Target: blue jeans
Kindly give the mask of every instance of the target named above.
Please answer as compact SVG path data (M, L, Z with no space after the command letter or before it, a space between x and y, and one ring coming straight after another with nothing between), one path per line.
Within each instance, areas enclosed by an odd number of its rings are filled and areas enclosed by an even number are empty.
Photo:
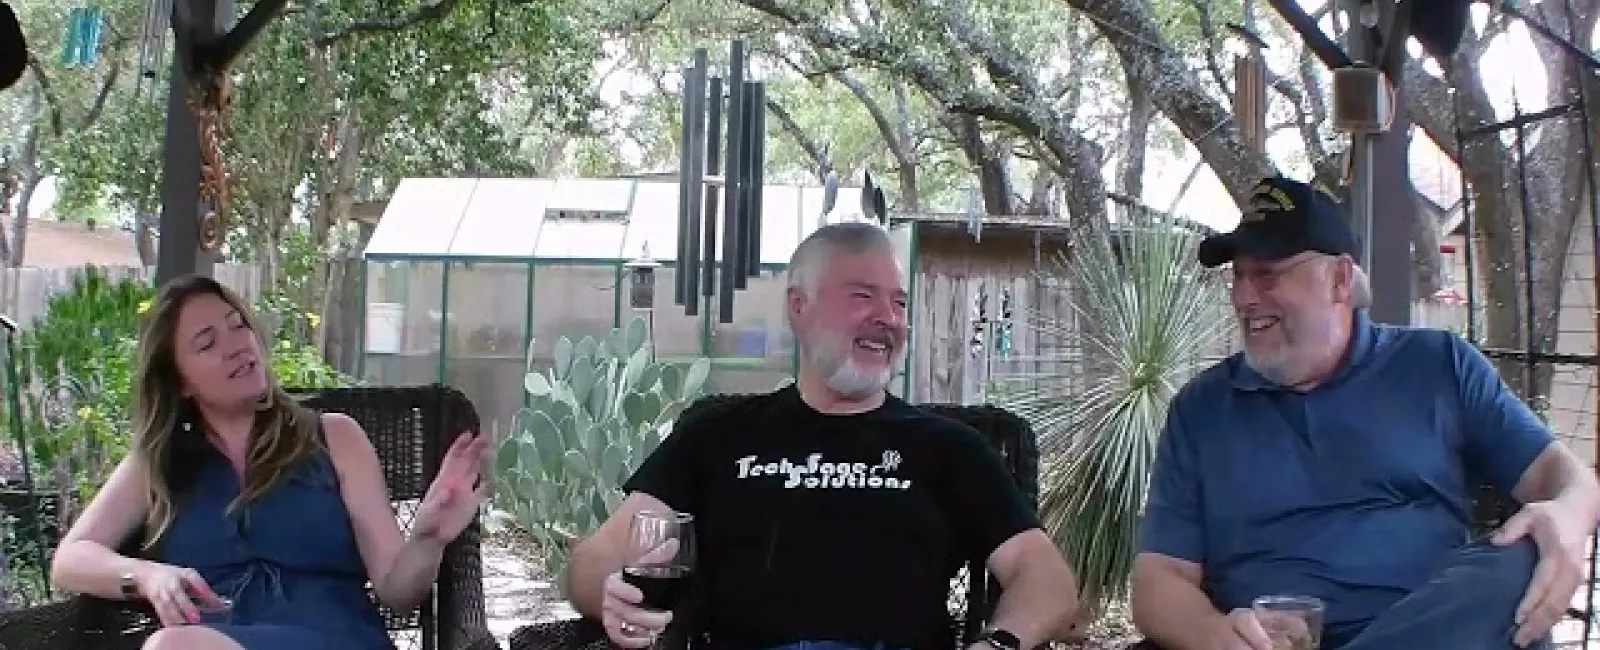
M1537 559L1537 550L1531 541L1525 540L1505 548L1483 543L1470 544L1455 552L1455 556L1432 579L1374 619L1355 637L1338 645L1331 645L1341 640L1324 638L1323 650L1517 650L1513 643L1515 610L1525 591ZM1548 637L1530 646L1528 650L1553 650L1553 644ZM1159 650L1158 645L1145 641L1129 650Z

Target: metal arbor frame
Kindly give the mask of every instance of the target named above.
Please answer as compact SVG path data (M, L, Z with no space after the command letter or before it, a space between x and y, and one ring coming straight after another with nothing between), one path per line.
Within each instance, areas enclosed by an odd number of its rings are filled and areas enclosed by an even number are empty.
M1568 117L1579 121L1583 138L1573 145L1583 160L1585 195L1586 209L1593 249L1600 252L1600 200L1597 196L1593 133L1589 111L1589 87L1579 83L1571 101L1528 114L1514 98L1511 118L1467 129L1462 124L1459 93L1452 94L1456 161L1462 161L1469 142L1489 138L1504 138L1509 132L1516 206L1520 221L1515 228L1519 233L1521 310L1517 324L1521 350L1482 346L1478 321L1480 293L1476 276L1475 239L1472 199L1473 189L1464 165L1459 164L1466 293L1465 336L1505 372L1515 367L1528 391L1537 391L1540 372L1552 372L1557 365L1588 369L1591 388L1600 378L1600 304L1593 315L1596 332L1595 351L1584 355L1538 351L1533 330L1538 315L1534 298L1534 223L1530 213L1536 208L1528 192L1528 132L1544 121ZM1558 35L1538 18L1509 2L1493 2L1498 8L1519 19L1529 29L1531 38L1547 40L1592 74L1600 73L1600 58L1574 45L1576 34ZM1569 617L1577 619L1582 631L1579 648L1599 647L1595 602L1598 537L1591 537L1585 584L1580 588L1585 606L1568 610ZM1570 31L1577 20L1569 0L1559 2ZM1525 394L1519 396L1538 410L1549 395ZM1588 390L1595 412L1600 414L1600 391ZM1596 296L1600 296L1600 271L1591 280ZM1566 278L1542 278L1564 284ZM1600 435L1595 453L1600 459ZM1565 247L1556 254L1569 255ZM1541 11L1555 2L1539 6Z

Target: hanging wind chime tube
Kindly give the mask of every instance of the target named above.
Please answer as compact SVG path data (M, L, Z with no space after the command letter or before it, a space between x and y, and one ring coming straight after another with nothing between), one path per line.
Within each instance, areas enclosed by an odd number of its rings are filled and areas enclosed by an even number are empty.
M1267 98L1266 93L1266 69L1262 54L1266 44L1253 32L1242 26L1230 24L1227 28L1245 44L1246 52L1234 58L1235 85L1233 101L1235 119L1243 142L1250 151L1261 156L1265 156Z
M140 37L138 60L138 75L135 91L135 98L142 98L147 89L152 100L157 96L156 88L160 70L165 61L168 23L172 8L171 0L149 0Z
M736 292L748 287L748 279L760 274L760 216L766 152L764 143L766 90L764 82L747 80L749 66L744 41L736 40L731 43L726 77L708 77L708 53L703 47L695 50L692 63L684 68L680 134L678 235L675 268L674 301L689 316L697 316L702 306L716 309L719 324L733 323ZM719 205L722 218L718 228Z

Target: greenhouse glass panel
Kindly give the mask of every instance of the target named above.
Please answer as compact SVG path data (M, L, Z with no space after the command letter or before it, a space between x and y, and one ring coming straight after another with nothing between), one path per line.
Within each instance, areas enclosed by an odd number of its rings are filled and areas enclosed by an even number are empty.
M551 212L547 209L543 226L536 245L534 255L539 262L562 261L610 263L622 260L622 246L627 227L625 221L571 218L551 218Z
M476 184L475 179L452 179L420 178L403 180L389 201L379 225L375 230L365 249L365 256L441 256L447 252Z
M785 304L786 274L781 271L768 271L748 281L747 289L738 293L735 301L733 323L723 324L713 318L710 356L715 361L712 382L719 392L764 392L772 390L781 380L791 375L793 363L791 335L786 321Z
M532 179L478 179L476 190L472 193L449 251L452 258L490 257L505 260L526 259L533 255L544 219L546 202L554 183L548 180Z
M523 263L457 263L450 266L445 383L462 391L476 406L485 430L503 434L509 430L512 418L523 401L524 358L530 265Z
M564 178L555 181L548 202L549 210L617 214L626 214L630 211L633 200L634 186L638 183L631 179L579 179Z
M700 315L690 316L685 314L685 307L674 304L674 288L677 276L674 267L664 266L656 270L654 308L650 321L652 335L658 357L681 358L692 358L704 355L702 344L704 316L706 311L703 307Z
M802 237L800 229L802 205L800 187L788 185L766 187L763 191L761 226L761 260L763 264L773 264L786 265Z
M640 182L637 186L627 227L624 244L620 254L625 261L637 259L643 255L647 244L649 257L657 261L676 261L678 222L678 183Z
M533 266L535 287L532 308L533 363L538 370L549 369L557 341L564 336L576 342L587 336L609 336L616 318L616 266L550 264Z
M366 330L363 379L375 385L421 385L439 381L440 351L440 330L442 311L443 264L438 262L393 262L368 262Z

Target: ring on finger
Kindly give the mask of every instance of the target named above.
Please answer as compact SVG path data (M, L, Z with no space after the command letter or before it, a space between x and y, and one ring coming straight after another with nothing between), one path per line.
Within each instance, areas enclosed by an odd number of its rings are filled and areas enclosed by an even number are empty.
M648 631L638 626L632 624L626 621L619 622L619 629L624 635L634 637L641 637L647 635Z

